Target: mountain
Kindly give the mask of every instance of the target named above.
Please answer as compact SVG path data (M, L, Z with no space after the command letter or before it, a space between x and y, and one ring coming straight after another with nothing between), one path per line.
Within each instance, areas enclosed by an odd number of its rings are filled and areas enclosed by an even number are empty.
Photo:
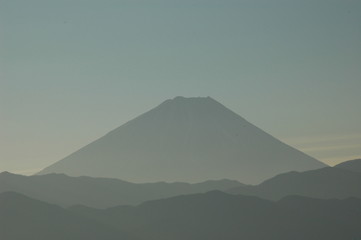
M339 164L333 167L340 168L352 171L361 172L361 159L356 159L354 160L346 161Z
M130 121L63 159L44 169L38 174L57 173L63 173L73 176L89 176L118 178L133 182L181 181L188 182L198 182L213 179L234 179L244 183L257 183L280 173L293 170L301 171L320 168L326 165L307 155L281 142L258 128L210 97L202 98L191 98L177 97L171 100L167 100L155 108Z
M53 174L34 176L25 176L13 174L6 172L0 173L0 192L12 191L24 194L30 197L65 207L73 205L84 205L97 208L106 208L118 205L133 205L141 203L145 201L170 197L178 195L206 192L212 190L225 190L243 185L236 181L227 180L209 181L194 184L184 183L167 183L163 182L144 184L137 184L115 179L84 177L70 177L63 174Z
M341 199L351 197L357 197L361 198L361 173L355 172L333 167L329 167L320 169L302 172L290 172L282 174L265 181L259 185L253 186L242 186L226 191L235 194L241 194L257 196L263 198L277 200L290 195L297 195L309 197L326 199L335 198Z
M71 239L78 240L82 239L93 240L117 240L121 239L126 240L133 240L135 239L123 233L119 230L90 219L80 216L68 210L47 203L32 199L20 194L12 192L0 193L0 239L5 240L58 240Z
M285 198L277 202L265 200L254 197L236 196L217 191L207 193L182 196L147 202L136 207L117 207L104 210L99 210L82 207L71 207L71 211L88 218L93 219L133 235L138 238L144 240L217 240L221 239L234 240L244 239L251 240L316 240L325 239L329 240L352 239L361 239L361 200L356 198L341 200L320 200L294 196Z

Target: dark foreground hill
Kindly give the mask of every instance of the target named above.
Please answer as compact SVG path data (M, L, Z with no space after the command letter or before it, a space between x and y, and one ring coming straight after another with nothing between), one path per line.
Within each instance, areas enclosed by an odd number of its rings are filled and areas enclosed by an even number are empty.
M0 193L0 239L3 240L117 240L121 239L128 240L134 240L134 238L128 236L119 230L90 219L86 218L57 206L36 200L31 199L21 194L10 192Z
M35 176L25 176L12 174L7 172L0 173L0 174L0 192L13 191L21 193L33 198L63 206L69 206L79 204L99 208L105 208L120 205L129 205L138 204L145 201L170 197L183 194L188 194L205 192L213 190L225 190L243 185L236 181L227 180L209 181L194 184L184 183L166 183L162 182L156 183L136 184L115 179L84 177L70 177L63 174L54 174Z
M205 181L209 179L234 179L244 183L251 183L255 184L281 173L294 170L302 171L326 167L323 163L283 143L247 121L212 98L191 98L177 97L173 99L165 101L157 107L137 117L63 159L44 169L38 174L59 173L64 173L71 176L86 176L119 178L127 181L136 182L178 181L191 183Z
M353 159L355 160L346 161L339 164L333 167L340 168L352 171L359 172L361 173L361 159Z
M135 207L117 207L105 210L99 210L82 207L72 207L72 211L85 217L91 218L131 234L136 237L145 240L218 240L222 239L231 240L238 240L242 239L255 240L348 240L361 238L361 200L353 198L342 200L320 200L301 197L287 197L277 202L260 199L256 197L231 195L217 191L202 194L179 196L173 198L148 202Z
M262 198L278 200L286 196L293 195L307 196L307 197L327 199L332 198L337 198L339 199L351 197L357 197L361 198L361 173L345 170L341 168L329 167L320 169L302 172L290 172L282 174L265 181L259 185L253 186L242 186L226 191L235 194L241 194L257 196Z
M205 194L185 195L167 199L150 201L135 207L121 206L102 210L79 206L66 209L28 198L20 194L8 192L0 194L0 239L9 240L101 240L185 240L217 240L221 239L232 240L246 239L253 240L347 240L361 239L361 200L354 198L339 200L319 200L301 197L288 197L276 202L249 196L231 195L216 190Z

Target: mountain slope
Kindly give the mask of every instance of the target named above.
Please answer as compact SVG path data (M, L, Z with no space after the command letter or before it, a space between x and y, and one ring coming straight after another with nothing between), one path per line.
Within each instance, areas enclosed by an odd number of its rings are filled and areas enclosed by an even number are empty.
M134 238L130 237L119 230L105 225L93 220L82 217L62 208L36 200L31 199L23 195L12 192L0 193L0 239L7 240L62 240L66 239L109 240L117 240L121 239L128 240L134 240Z
M256 183L283 172L294 170L302 171L324 167L324 164L309 156L281 142L253 125L238 115L211 98L189 98L177 97L172 100L168 100L146 113L130 121L97 140L43 170L38 174L55 173L64 173L74 176L82 175L120 178L128 181L135 182L176 181L197 182L213 179L235 179L245 183Z
M357 172L361 172L361 159L356 159L354 160L346 161L334 166L335 167Z
M330 240L351 239L357 239L361 237L361 199L333 200L319 200L300 197L288 197L278 202L272 202L254 197L234 196L217 191L201 194L181 196L168 199L151 201L136 207L117 207L102 211L81 207L74 207L70 210L85 217L94 219L132 234L143 240L216 240L222 239L233 240L245 239L250 240L313 240L326 239Z
M320 169L302 172L290 172L282 174L265 181L259 185L253 186L242 186L226 191L235 194L243 194L256 196L264 198L277 200L290 195L297 195L315 198L324 198L322 199L357 197L361 198L361 173L355 172L333 167L329 167Z
M53 174L34 176L25 176L13 174L6 172L0 173L0 192L13 191L24 194L30 197L62 206L69 206L79 204L97 208L105 208L120 205L129 205L138 204L148 200L164 198L178 195L205 192L212 190L224 190L243 185L236 181L227 180L209 181L195 184L181 183L163 183L165 182L142 184L136 184L115 179L83 177L70 177L63 174Z

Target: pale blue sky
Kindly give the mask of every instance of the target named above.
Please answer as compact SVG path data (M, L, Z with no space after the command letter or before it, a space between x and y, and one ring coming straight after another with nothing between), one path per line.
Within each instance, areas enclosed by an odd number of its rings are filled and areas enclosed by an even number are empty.
M344 160L361 157L361 1L349 0L149 0L0 0L0 171L29 172L47 166L141 113L174 96L211 96L259 127L285 142L327 163L334 164Z

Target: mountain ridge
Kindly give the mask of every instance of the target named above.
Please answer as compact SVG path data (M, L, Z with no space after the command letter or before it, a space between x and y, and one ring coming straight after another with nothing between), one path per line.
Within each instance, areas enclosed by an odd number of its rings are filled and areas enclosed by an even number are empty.
M136 205L149 200L164 198L184 194L189 194L208 191L217 189L225 191L230 188L243 185L236 181L224 179L222 180L212 180L194 184L177 182L173 183L160 182L154 183L133 183L124 181L119 179L97 178L84 176L78 177L73 177L62 174L53 174L28 176L18 175L6 172L0 173L0 192L12 191L24 194L30 197L65 207L79 204L97 208L106 208L119 205Z
M195 240L217 240L221 239L234 240L242 239L253 240L302 240L307 239L311 240L326 239L335 240L356 238L361 236L359 225L361 218L361 200L356 198L341 200L325 200L308 198L296 196L291 196L278 201L271 201L252 196L232 195L218 191L213 191L205 193L180 196L158 200L150 201L134 207L117 207L103 210L99 210L73 206L70 210L88 218L95 219L114 228L118 228L125 232L134 233L137 238L151 240L180 240L184 239Z
M22 194L14 192L4 192L0 194L0 239L9 240L49 240L80 239L99 240L97 239L112 240L122 239L129 240L135 240L135 238L131 237L119 230L96 221L79 215L73 212L55 205L38 200L30 198Z
M333 167L335 167L357 172L361 172L361 159L355 159L347 161L338 164Z
M290 195L295 195L323 199L331 199L333 198L342 199L350 197L356 197L361 198L361 173L340 168L334 167L327 167L324 168L302 172L296 172L294 171L280 174L261 183L261 184L253 186L241 186L227 191L228 193L237 194L244 194L273 200L277 200Z

